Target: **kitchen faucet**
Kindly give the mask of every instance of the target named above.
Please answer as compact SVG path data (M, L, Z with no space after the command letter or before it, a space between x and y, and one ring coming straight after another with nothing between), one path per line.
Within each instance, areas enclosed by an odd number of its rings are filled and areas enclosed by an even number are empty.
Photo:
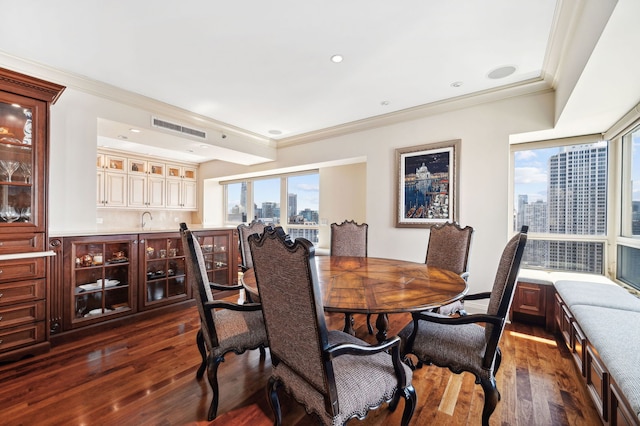
M146 214L150 215L149 216L149 220L153 220L151 213L148 211L146 211L142 213L141 222L142 228L143 230L146 224L146 223L144 219Z

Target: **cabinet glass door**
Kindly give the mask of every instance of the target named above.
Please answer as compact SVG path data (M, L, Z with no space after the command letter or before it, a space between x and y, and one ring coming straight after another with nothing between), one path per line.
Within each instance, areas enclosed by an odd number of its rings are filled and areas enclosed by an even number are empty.
M213 235L199 236L198 240L201 245L206 268L209 281L221 285L230 285L229 278L229 265L230 241L227 233L219 235Z
M176 234L169 236L143 239L145 270L145 278L141 281L145 284L140 289L141 309L174 302L178 299L186 299L188 294L185 259L181 240Z
M13 226L21 224L26 227L39 226L37 212L33 210L39 205L35 201L36 194L34 178L38 168L35 144L39 142L32 131L34 112L37 107L33 100L4 94L0 100L0 227L10 224Z
M132 307L132 297L130 265L131 245L130 241L112 241L108 242L91 242L74 244L74 263L72 278L74 322L81 322L108 315L131 311Z

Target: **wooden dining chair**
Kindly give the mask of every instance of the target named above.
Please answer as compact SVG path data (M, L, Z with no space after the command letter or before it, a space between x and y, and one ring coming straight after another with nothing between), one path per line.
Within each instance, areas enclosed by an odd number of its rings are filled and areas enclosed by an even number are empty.
M431 226L429 237L425 263L429 266L433 266L452 271L458 274L467 282L469 275L468 262L471 243L474 229L468 225L463 228L456 223L452 222L446 222L432 227ZM464 313L464 306L462 301L458 301L438 308L438 312L444 314L452 314L458 312Z
M240 267L243 272L253 267L253 264L247 239L249 235L255 233L262 234L266 226L264 223L258 220L254 220L247 225L243 224L238 225L237 227L239 238L239 245L241 257L241 263Z
M341 223L331 223L330 256L367 257L368 249L368 223L357 224L354 220L346 220ZM352 331L354 322L352 313L345 312L345 325L344 330ZM367 327L369 334L373 334L373 329L370 323L370 313L367 316Z
M212 400L208 412L208 420L212 421L216 417L219 398L219 388L217 378L217 370L220 363L224 361L225 354L229 352L240 354L248 350L260 348L261 355L265 355L265 348L268 344L260 304L252 303L238 304L214 299L212 290L240 290L243 286L226 286L209 283L202 251L197 239L187 227L185 223L181 223L180 228L182 242L185 252L185 261L187 268L187 275L197 306L201 322L201 326L196 337L197 346L202 358L202 362L196 373L197 379L201 379L206 369L209 383L213 392Z
M413 354L420 362L449 368L453 372L457 374L467 371L475 375L476 383L480 384L484 392L484 405L482 415L482 426L488 426L490 417L500 399L500 394L496 386L495 375L499 368L502 356L498 345L502 335L511 303L514 290L527 237L526 226L507 243L501 256L491 292L478 293L477 298L489 298L488 308L486 314L472 314L456 317L452 317L430 312L421 312L412 314L412 321L403 328L399 334L403 342L402 347L403 359L412 365L408 354Z
M277 389L282 387L311 414L317 416L322 423L328 425L342 425L352 418L366 418L368 411L389 402L389 410L395 410L402 396L406 400L401 425L408 425L414 411L416 399L415 391L411 383L412 371L399 358L399 338L395 337L377 345L372 345L339 330L327 330L322 302L321 290L318 283L313 244L306 239L298 238L293 242L287 241L284 235L275 229L265 231L260 237L255 234L249 237L256 281L260 294L271 354L272 368L267 390L277 426L283 422Z

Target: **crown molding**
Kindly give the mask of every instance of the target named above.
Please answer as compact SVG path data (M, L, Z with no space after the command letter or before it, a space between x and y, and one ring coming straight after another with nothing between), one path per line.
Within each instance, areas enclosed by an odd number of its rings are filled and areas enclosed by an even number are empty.
M143 95L137 94L109 84L90 79L80 75L64 71L32 61L17 57L0 51L0 66L18 72L57 83L79 91L105 99L135 107L149 112L150 114L172 119L222 133L232 134L245 139L271 147L277 146L273 140L246 130L166 103Z
M314 142L321 140L374 129L420 119L434 115L462 109L515 97L526 96L534 94L540 94L553 92L552 85L547 73L542 77L526 80L522 82L435 102L365 119L355 121L319 130L277 140L277 147L280 148Z

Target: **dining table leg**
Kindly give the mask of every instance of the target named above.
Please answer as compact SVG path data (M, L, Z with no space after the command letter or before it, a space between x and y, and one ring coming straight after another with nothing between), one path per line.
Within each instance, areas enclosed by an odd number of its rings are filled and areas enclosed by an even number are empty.
M383 342L387 337L388 322L388 318L387 314L378 314L376 322L376 327L378 331L376 335L378 342Z
M344 317L345 321L343 332L347 333L353 336L355 336L355 331L353 327L354 322L353 315L350 313L345 313Z

